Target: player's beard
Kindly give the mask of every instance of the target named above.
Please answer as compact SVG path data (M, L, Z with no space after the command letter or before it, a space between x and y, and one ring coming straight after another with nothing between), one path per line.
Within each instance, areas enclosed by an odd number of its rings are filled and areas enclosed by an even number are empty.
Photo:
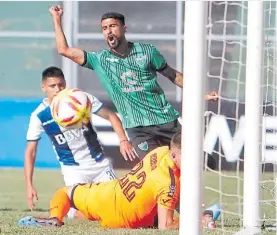
M113 39L111 41L108 37L107 42L108 46L112 49L114 49L118 48L118 47L121 43L121 39L114 36L113 35Z

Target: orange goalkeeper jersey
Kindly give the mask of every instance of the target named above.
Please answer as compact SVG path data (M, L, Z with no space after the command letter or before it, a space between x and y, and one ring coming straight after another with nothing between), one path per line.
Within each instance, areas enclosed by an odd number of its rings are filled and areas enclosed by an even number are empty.
M97 184L78 185L73 191L72 199L74 206L90 219L99 221L101 227L116 228L135 228L152 226L154 221L154 217L157 213L157 205L169 209L174 210L176 204L179 199L180 187L180 172L169 156L169 151L168 147L159 147L151 152L126 175L119 179Z

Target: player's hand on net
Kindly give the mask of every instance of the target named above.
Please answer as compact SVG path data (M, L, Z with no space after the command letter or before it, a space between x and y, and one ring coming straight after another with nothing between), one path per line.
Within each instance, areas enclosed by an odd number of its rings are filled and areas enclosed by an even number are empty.
M127 140L124 140L120 142L120 151L126 161L130 160L131 161L135 160L137 157L136 153L131 143Z
M205 95L205 100L208 101L218 101L216 100L220 97L219 96L216 91L213 91Z
M49 11L52 16L54 17L58 17L58 18L62 16L63 12L63 8L59 5L52 5L54 6L50 7Z
M28 187L27 190L27 195L28 205L31 210L33 210L35 207L34 202L37 201L38 201L38 196L36 190L32 187Z

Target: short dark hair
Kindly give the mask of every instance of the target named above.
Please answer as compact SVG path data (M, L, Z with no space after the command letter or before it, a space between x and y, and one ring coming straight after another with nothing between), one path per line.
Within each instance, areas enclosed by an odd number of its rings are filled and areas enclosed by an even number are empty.
M42 72L42 81L45 81L47 78L52 77L58 77L64 79L65 79L64 76L63 72L60 68L52 66L47 68Z
M180 132L175 134L174 135L171 140L170 147L170 148L174 148L172 147L179 149L181 149L181 145L182 139L181 133Z
M120 14L121 13L112 12L108 12L104 14L103 13L101 20L101 22L106 19L112 18L117 19L120 21L122 25L125 25L125 19L124 15Z

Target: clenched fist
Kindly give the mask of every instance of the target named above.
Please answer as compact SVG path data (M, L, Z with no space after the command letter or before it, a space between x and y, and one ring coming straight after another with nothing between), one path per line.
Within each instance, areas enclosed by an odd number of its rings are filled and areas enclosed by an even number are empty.
M63 8L59 5L53 5L49 10L50 14L54 17L59 18L62 16L63 12Z

